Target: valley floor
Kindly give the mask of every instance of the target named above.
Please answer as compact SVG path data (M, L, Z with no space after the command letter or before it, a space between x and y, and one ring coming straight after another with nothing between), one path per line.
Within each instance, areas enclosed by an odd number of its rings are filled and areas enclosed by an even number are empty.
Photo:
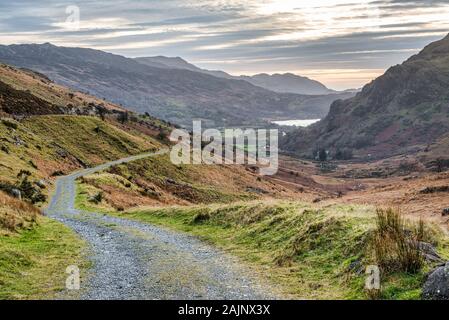
M445 230L449 230L448 218L442 214L445 208L449 208L449 172L433 172L424 169L414 157L401 156L394 158L368 163L359 163L335 162L330 170L322 170L317 162L304 161L287 157L281 158L281 168L276 176L269 178L298 193L298 197L304 201L316 203L321 206L325 206L333 204L352 205L370 205L374 207L393 207L399 209L407 217L413 219L422 219L429 222L438 224Z

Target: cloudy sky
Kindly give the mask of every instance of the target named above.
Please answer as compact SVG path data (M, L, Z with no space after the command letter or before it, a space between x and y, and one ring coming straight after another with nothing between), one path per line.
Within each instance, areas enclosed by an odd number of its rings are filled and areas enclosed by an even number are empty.
M401 62L430 42L441 38L449 32L449 0L412 1L408 0L182 0L145 1L141 0L84 0L72 1L50 0L0 1L0 44L52 42L56 45L90 47L132 57L161 55L182 57L202 67L210 69L220 69L236 75L243 74L290 72L314 78L335 89L359 87L382 73L390 66ZM81 20L76 24L77 8Z

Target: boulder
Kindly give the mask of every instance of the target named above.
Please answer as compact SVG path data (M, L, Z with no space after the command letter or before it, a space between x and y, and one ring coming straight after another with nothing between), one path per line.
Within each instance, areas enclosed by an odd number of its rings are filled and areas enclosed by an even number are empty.
M445 264L438 267L432 272L429 275L425 283L424 284L422 294L422 298L428 300L449 300L449 262L445 263Z
M169 178L167 180L166 178L166 183L170 184L174 184L174 185L178 183L174 180Z
M11 193L14 197L19 199L20 201L22 198L22 193L19 189L15 189L15 188L11 190Z
M443 261L442 259L437 252L435 248L432 244L424 242L418 242L417 244L419 249L423 255L427 262L442 263Z
M444 209L443 208L442 215L445 216L449 216L449 207Z
M46 187L46 182L43 180L39 180L34 183L40 188L43 189L47 188Z
M355 260L357 261L353 261L348 267L348 271L353 272L358 275L360 275L364 273L365 272L365 268L360 260Z

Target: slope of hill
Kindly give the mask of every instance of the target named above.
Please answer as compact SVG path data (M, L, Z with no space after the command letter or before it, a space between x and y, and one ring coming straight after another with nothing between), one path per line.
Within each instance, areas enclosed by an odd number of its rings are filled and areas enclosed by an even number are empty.
M183 69L198 72L202 72L207 73L207 71L200 68L194 65L179 57L174 57L156 56L154 57L142 57L134 58L134 60L140 63L145 65L159 68L178 69Z
M266 198L294 198L295 192L278 184L263 179L243 166L214 166L174 165L166 154L137 161L124 165L115 166L103 172L98 173L83 177L80 184L81 191L80 201L88 199L99 193L103 194L101 207L112 209L126 209L140 205L164 206L176 204L181 205L188 205L202 203L227 203L233 201Z
M30 70L14 68L8 65L0 64L0 111L10 114L23 116L28 115L57 114L76 114L93 115L97 113L100 107L109 113L116 112L124 112L124 109L118 106L83 93L74 91L62 86L58 85L45 76L36 72Z
M164 130L170 129L165 123L147 116L138 116L130 112L125 122L119 122L112 111L122 114L125 110L111 106L111 114L102 115L97 112L97 104L107 107L107 102L75 92L54 84L41 75L2 65L0 79L4 89L1 93L0 132L0 299L26 299L55 298L64 288L65 268L69 265L76 265L85 271L88 266L85 254L86 244L69 228L40 214L40 210L32 204L43 206L52 190L57 176L70 173L78 169L158 148L162 145L153 137L160 137ZM241 199L246 197L236 192L229 196L223 192L216 192L209 187L211 172L222 178L223 190L230 187L233 177L249 185L257 182L254 175L241 169L237 175L235 168L215 167L203 170L199 168L188 176L192 179L195 173L201 172L204 181L192 187L185 183L172 185L170 191L180 199L178 203L191 192L206 199L228 199L232 196ZM144 163L142 168L138 165L128 168L125 164L119 167L133 173L138 181L132 187L145 193L139 195L146 201L155 201L150 189L145 189L151 183L137 177L147 168L148 163ZM164 158L157 167L151 168L150 173L157 173L158 181L169 182L178 178L179 169ZM112 190L110 198L124 200L122 205L139 200L131 190L112 189L108 182L101 181L100 190ZM89 108L88 99L95 101L95 106ZM112 178L125 179L118 174L111 174ZM265 188L273 188L271 183L266 182ZM73 102L76 111L70 106Z
M264 88L268 90L280 93L292 93L304 95L323 95L339 93L329 89L321 83L317 81L290 73L269 75L264 73L251 76L233 76L223 71L202 69L190 63L179 57L170 58L172 57L156 56L158 57L146 57L134 58L138 62L149 66L173 69L184 69L192 71L199 72L222 78L238 80L244 80L256 86Z
M298 130L287 135L281 144L282 148L300 155L308 157L315 156L317 150L321 149L330 151L333 156L343 149L352 149L356 155L380 158L410 152L424 151L449 131L449 36L429 45L423 50L400 65L392 67L383 75L364 87L362 91L352 99L336 101L332 104L329 114L325 119L305 130Z
M331 95L321 96L311 96L277 93L252 85L245 81L238 81L215 77L205 74L188 70L159 68L144 65L134 60L104 52L90 49L57 47L50 44L34 45L22 45L0 46L0 61L17 66L34 70L44 74L56 82L81 91L87 91L98 97L108 97L108 100L121 104L134 111L147 112L159 118L190 127L192 119L196 118L208 120L210 125L220 126L229 125L259 124L267 120L321 118L327 113L330 103L337 98Z
M30 181L48 180L56 173L67 173L78 168L96 164L159 147L160 143L156 141L162 130L169 130L165 123L147 117L138 117L130 112L123 124L118 121L119 115L127 114L124 109L94 97L78 92L74 92L64 87L55 84L43 76L27 70L21 70L5 65L0 65L0 183L4 191L18 186L25 174Z

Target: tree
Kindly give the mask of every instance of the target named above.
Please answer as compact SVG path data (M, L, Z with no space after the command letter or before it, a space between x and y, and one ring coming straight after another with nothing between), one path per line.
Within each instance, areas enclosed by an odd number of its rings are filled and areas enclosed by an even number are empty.
M105 105L100 105L96 107L98 114L102 121L105 121L105 116L107 112L107 109L103 106Z
M318 157L319 161L325 162L326 160L327 162L328 155L326 150L324 149L320 149L318 152Z
M120 112L118 115L118 121L123 124L127 122L129 118L128 112Z
M353 158L353 152L351 149L345 148L343 149L338 149L335 154L335 159L340 160L349 160Z

